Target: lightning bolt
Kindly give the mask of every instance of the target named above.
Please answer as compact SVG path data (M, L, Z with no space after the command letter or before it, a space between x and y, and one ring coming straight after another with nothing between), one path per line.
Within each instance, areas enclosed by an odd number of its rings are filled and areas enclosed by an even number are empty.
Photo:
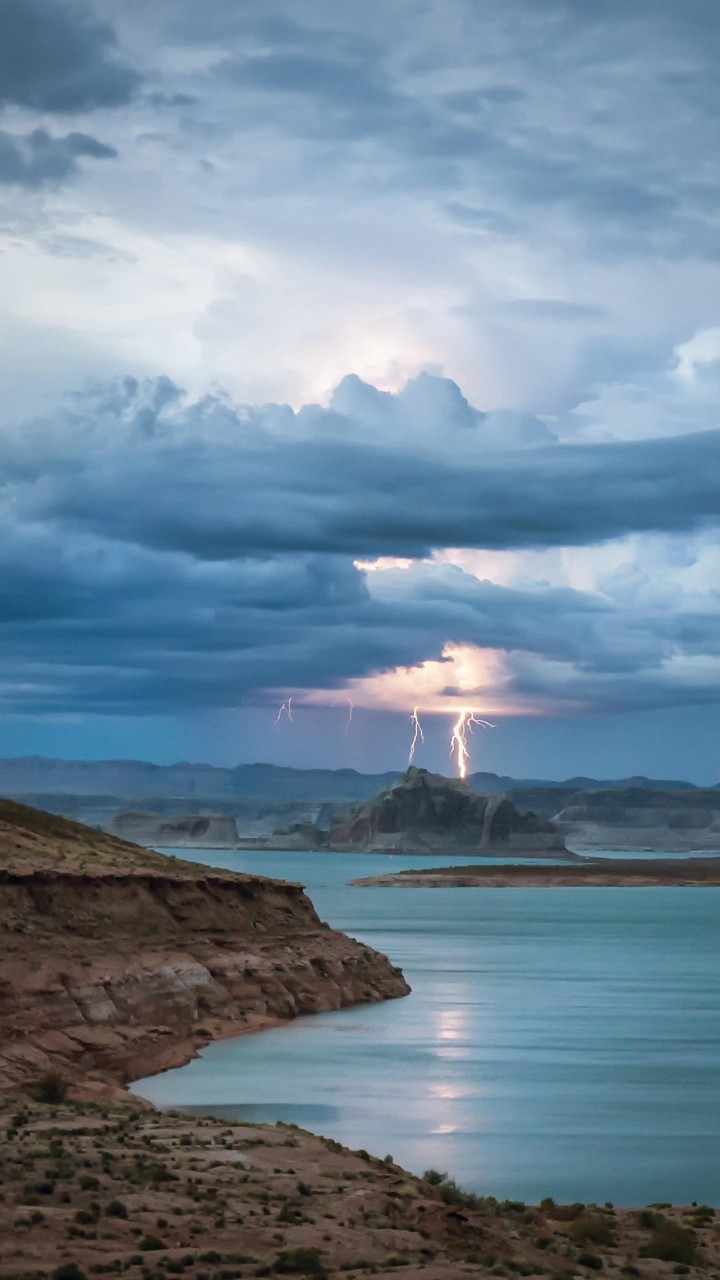
M351 698L348 697L346 700L348 705L348 715L345 730L346 734L348 732L351 726L353 720L354 704Z
M293 722L292 705L292 697L290 697L280 705L275 721L275 725L278 725L284 713L289 721Z
M413 708L410 718L414 732L409 754L408 765L412 763L418 741L424 742L424 734L418 716L418 706Z
M470 757L467 742L468 735L472 733L473 727L477 725L488 728L495 728L493 724L477 716L472 709L462 709L453 727L451 738L450 755L454 756L459 777L464 780L467 774Z

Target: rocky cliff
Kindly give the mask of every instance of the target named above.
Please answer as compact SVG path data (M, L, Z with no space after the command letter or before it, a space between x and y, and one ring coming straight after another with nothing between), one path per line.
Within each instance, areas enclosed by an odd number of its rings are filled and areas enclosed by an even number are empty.
M384 956L321 923L301 885L210 869L150 852L90 828L20 805L0 800L0 917L4 926L0 946L0 1088L20 1088L51 1067L59 1067L86 1092L99 1091L187 1060L204 1041L302 1014L403 995L410 991L402 976Z
M328 843L331 849L345 850L507 854L521 852L533 856L556 856L566 854L564 841L551 822L531 814L521 814L506 796L479 796L467 783L446 778L411 766L399 781L370 800L354 806L338 814L332 823Z
M231 815L220 814L181 815L176 817L164 817L148 812L129 811L119 814L108 824L110 833L145 847L178 848L236 848L238 844L238 834L235 820Z
M655 850L673 852L720 849L720 793L717 789L659 792L635 788L590 790L575 793L552 819L575 847L587 850L599 849L622 850Z

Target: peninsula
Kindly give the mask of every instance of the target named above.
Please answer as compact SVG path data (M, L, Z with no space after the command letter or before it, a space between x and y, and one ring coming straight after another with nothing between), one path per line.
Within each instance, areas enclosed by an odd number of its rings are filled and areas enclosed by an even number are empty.
M238 1034L303 1014L406 995L410 987L385 956L322 923L301 885L200 866L140 848L99 831L16 803L0 800L0 911L3 927L0 955L0 1091L23 1088L48 1070L61 1071L82 1097L122 1097L127 1082L188 1061L210 1039Z
M684 859L583 859L570 864L533 866L523 865L498 866L485 864L425 868L357 879L351 883L357 887L445 888L450 887L496 888L515 887L593 887L720 886L720 858L698 856Z
M601 1270L608 1280L682 1272L711 1280L720 1264L718 1213L707 1206L637 1210L544 1202L538 1207L465 1192L443 1171L413 1177L388 1156L353 1150L290 1125L265 1126L229 1119L158 1112L122 1087L132 1079L187 1060L212 1037L249 1030L301 1013L403 995L410 989L385 957L322 924L300 885L212 870L149 852L105 834L21 805L0 801L0 907L4 929L0 954L0 1157L4 1184L0 1202L0 1276L7 1280L86 1280L105 1273L140 1280L182 1274L189 1280L247 1280L259 1276L294 1276L423 1280L588 1274Z

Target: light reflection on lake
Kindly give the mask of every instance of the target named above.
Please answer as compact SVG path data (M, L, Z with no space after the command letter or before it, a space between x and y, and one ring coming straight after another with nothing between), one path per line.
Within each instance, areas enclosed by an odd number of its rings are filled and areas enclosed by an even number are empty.
M322 918L389 954L404 970L415 992L407 999L304 1018L261 1035L216 1043L186 1067L136 1084L136 1091L162 1105L189 1106L256 1120L293 1122L382 1156L388 1153L416 1172L432 1166L450 1170L462 1184L497 1196L535 1200L552 1193L557 1199L642 1204L655 1200L720 1202L720 987L717 981L718 888L410 889L348 889L349 879L423 864L409 856L191 852L196 860L305 882Z

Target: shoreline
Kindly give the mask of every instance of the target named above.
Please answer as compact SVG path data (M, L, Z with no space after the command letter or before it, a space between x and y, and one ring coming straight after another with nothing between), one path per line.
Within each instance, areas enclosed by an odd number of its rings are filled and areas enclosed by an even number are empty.
M213 1043L260 1034L266 1031L291 1024L294 1019L267 1014L250 1014L243 1025L227 1020L206 1019L212 1026L212 1035L191 1035L171 1045L162 1046L165 1051L144 1059L144 1070L136 1075L134 1064L129 1067L130 1074L118 1086L118 1092L123 1095L125 1100L139 1103L160 1112L168 1109L152 1102L130 1088L136 1082L164 1074L169 1071L180 1069L201 1056L202 1051ZM125 1073L121 1071L121 1077L125 1077Z
M501 859L510 861L520 858L536 861L569 862L584 860L585 854L574 851L549 850L545 851L513 849L483 850L456 848L450 850L442 848L432 849L419 849L415 847L388 849L347 848L343 849L286 847L258 843L234 845L215 845L208 843L201 845L183 845L141 846L161 852L175 850L203 852L207 851L228 852L256 852L284 854L316 855L323 854L342 857L352 856L403 857L435 858L472 857L480 861Z
M687 887L720 887L720 858L700 855L681 859L649 859L624 861L620 859L583 859L581 863L532 866L516 864L501 868L495 865L446 866L396 872L380 876L362 877L351 882L353 887L418 888L466 887L471 888L514 888Z

